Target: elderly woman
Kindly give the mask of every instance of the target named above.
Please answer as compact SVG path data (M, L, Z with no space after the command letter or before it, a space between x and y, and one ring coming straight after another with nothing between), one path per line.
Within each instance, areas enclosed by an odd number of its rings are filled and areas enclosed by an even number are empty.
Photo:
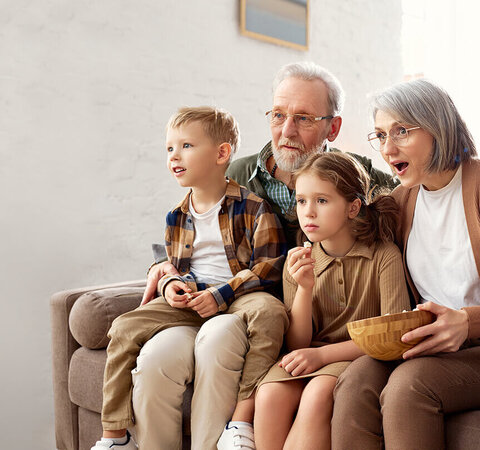
M401 339L406 342L425 336L423 341L404 353L404 361L384 362L364 356L352 363L339 379L336 389L334 416L332 422L332 448L337 449L398 449L445 449L444 414L480 408L480 345L480 304L480 161L476 159L476 150L471 135L448 94L427 80L416 80L397 85L376 96L373 102L375 130L368 138L373 147L380 152L402 184L393 193L400 206L402 215L398 236L398 243L403 252L404 266L408 284L419 309L431 311L437 318L434 322L405 334Z

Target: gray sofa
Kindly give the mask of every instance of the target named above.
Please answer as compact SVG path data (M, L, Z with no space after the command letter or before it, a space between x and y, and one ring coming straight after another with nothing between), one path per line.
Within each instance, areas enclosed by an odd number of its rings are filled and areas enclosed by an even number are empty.
M88 450L101 435L100 410L101 412L103 373L106 359L107 333L115 317L136 307L140 304L145 282L140 281L120 284L69 290L54 294L51 299L53 378L55 410L55 428L57 448L63 450ZM447 416L446 441L448 450L472 450L480 449L480 411L470 411L464 413ZM187 450L190 446L189 434L190 406L192 390L188 385L184 405L184 435L183 448Z
M144 281L134 282L62 291L53 295L50 302L51 312L52 337L53 376L56 448L62 450L89 450L102 433L100 418L102 403L102 393L103 375L106 359L107 333L114 319L121 314L137 307L140 303L145 285ZM189 425L192 388L189 384L185 397L184 406L184 426L183 449L190 448ZM135 430L131 429L132 434L135 435Z

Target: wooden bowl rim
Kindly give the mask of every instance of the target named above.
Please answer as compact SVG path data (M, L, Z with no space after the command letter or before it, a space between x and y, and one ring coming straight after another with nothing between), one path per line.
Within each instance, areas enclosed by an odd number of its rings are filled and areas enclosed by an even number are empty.
M401 321L410 319L418 317L426 321L424 324L432 323L434 319L434 315L430 311L420 310L409 311L373 317L350 322L347 323L347 329L353 329L368 326L381 324L390 322Z

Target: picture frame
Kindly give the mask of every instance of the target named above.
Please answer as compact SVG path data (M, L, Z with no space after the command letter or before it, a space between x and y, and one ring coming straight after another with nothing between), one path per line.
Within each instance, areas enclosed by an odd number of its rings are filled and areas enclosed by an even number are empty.
M285 46L299 50L308 50L309 40L309 0L241 0L241 7L240 22L241 34L250 37L276 44Z

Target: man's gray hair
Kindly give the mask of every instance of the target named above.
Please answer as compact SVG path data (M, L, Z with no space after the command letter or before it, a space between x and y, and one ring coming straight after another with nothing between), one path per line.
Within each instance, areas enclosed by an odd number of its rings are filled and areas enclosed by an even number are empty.
M280 83L284 80L290 77L299 78L308 81L310 81L318 79L324 82L328 90L328 100L332 115L336 116L340 115L343 109L345 97L344 91L338 79L329 71L315 63L310 61L302 61L304 62L291 63L284 66L279 70L274 79L273 88L274 92Z
M439 172L447 170L454 170L460 162L468 160L476 156L477 152L472 136L447 92L430 81L423 79L418 79L397 84L374 96L372 102L372 109L374 121L377 111L383 111L389 114L399 121L409 125L418 126L432 135L434 139L433 153L427 172Z

